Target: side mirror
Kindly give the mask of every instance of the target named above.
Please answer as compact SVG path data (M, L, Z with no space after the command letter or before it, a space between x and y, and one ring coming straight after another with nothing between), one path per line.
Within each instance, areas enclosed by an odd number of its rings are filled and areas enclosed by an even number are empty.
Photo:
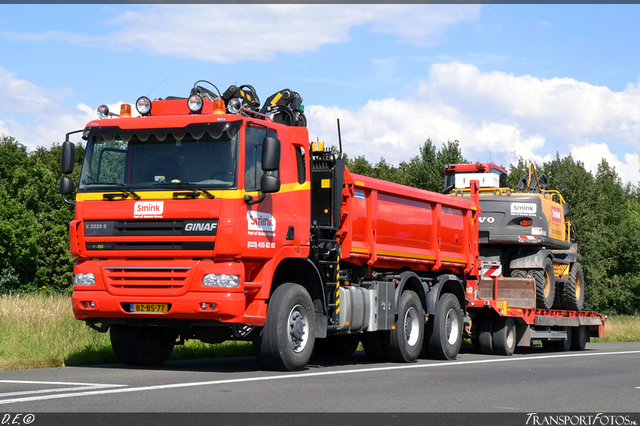
M69 178L65 176L66 177L62 177L59 183L59 193L64 196L73 193L74 189L74 182Z
M69 141L65 141L62 145L61 166L61 171L63 175L67 175L72 173L74 167L75 161L75 145Z
M269 137L265 137L263 141L262 154L262 168L264 172L273 171L278 171L279 169L280 162L281 144L279 140L274 138Z
M280 191L281 183L279 177L271 175L264 174L261 179L261 185L260 190L264 193L274 193Z

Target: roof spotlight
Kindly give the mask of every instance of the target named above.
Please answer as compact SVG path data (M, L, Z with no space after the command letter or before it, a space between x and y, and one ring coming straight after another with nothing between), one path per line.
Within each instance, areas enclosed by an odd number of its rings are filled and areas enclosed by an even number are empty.
M97 111L101 119L105 119L109 117L109 110L108 106L104 105L102 105L98 107Z
M203 98L196 94L193 95L191 95L188 99L188 107L190 111L194 113L200 113L203 107Z
M152 104L149 98L145 96L141 96L136 102L136 108L140 115L144 116L149 115L151 110Z
M242 107L242 103L240 99L236 98L229 100L227 108L230 114L238 114L240 111Z

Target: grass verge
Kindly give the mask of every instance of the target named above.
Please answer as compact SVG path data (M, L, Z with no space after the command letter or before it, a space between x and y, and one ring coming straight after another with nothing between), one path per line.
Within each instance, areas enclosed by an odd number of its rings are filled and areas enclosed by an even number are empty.
M9 370L77 365L91 365L117 362L112 351L108 334L102 334L90 329L82 322L74 319L71 309L70 297L62 295L28 294L0 295L0 370ZM227 342L216 345L205 344L198 341L188 341L185 345L176 347L172 355L172 359L189 359L240 356L249 356L252 352L251 342ZM605 328L605 337L601 339L592 339L593 342L625 342L640 341L640 316L618 316L608 318Z

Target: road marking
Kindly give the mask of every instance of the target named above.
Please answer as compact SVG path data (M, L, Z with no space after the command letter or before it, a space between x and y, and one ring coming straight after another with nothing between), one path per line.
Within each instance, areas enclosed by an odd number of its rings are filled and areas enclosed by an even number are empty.
M270 376L246 378L215 380L211 381L178 383L139 387L128 387L121 385L116 389L102 389L71 393L37 396L0 400L0 404L8 404L37 401L52 399L80 397L110 394L147 391L160 390L239 383L257 382L337 375L354 374L400 370L447 367L462 365L485 364L503 362L512 362L563 358L587 356L598 356L621 355L640 353L639 351L629 351L586 353L560 354L529 357L502 357L483 360L463 361L445 361L437 363L423 364L408 364L378 367L345 370L313 372L295 373Z
M35 381L18 380L0 380L0 383L27 384L57 385L62 386L73 386L71 387L67 387L32 390L0 393L0 398L9 396L28 395L50 393L61 392L78 391L93 390L120 387L125 387L128 385L106 384L76 383L68 382Z

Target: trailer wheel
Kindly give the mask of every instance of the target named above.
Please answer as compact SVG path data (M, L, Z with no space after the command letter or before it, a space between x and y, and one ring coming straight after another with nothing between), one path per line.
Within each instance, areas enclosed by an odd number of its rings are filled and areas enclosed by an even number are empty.
M516 345L516 332L515 321L511 318L500 317L493 323L492 344L494 353L498 355L503 355L510 356L514 353Z
M554 351L563 352L571 350L572 338L572 327L563 327L562 329L566 332L567 336L566 339L553 341L551 343L552 347Z
M530 270L529 274L534 278L536 286L536 293L537 307L541 309L551 309L555 298L555 282L554 269L551 260L547 259L542 270Z
M585 350L587 342L589 338L588 332L588 328L584 326L580 326L572 330L570 349L573 351L581 351Z
M375 332L366 332L362 335L361 339L363 346L364 351L366 356L369 361L378 363L381 362L387 362L388 358L384 347L383 340L383 335L388 333L388 331L377 331Z
M404 292L400 298L398 309L398 318L392 330L387 334L383 340L388 351L388 357L390 361L397 362L414 362L419 356L423 346L424 330L424 313L420 299L415 292L410 290Z
M313 353L317 355L333 357L345 359L351 357L356 351L360 342L360 338L358 334L347 334L345 335L335 335L329 336L323 339L316 339L314 345Z
M570 270L568 280L564 285L562 295L562 302L564 309L577 311L581 311L584 306L584 300L585 296L584 291L584 275L582 267L579 263L574 263Z
M488 317L483 319L480 323L479 334L479 343L481 352L485 354L493 354L493 336L492 338L493 330L493 317Z
M173 349L176 336L172 331L158 327L139 327L121 324L110 326L110 336L112 347L117 359L121 362L128 365L138 365L155 366L160 365L170 358Z
M460 349L462 342L463 320L459 301L456 296L450 293L446 293L441 296L437 305L437 315L433 318L432 331L429 337L425 342L427 346L427 351L431 358L440 359L455 359Z
M266 323L254 342L255 350L259 364L262 368L274 370L300 370L304 368L309 360L313 350L315 335L315 315L312 301L306 289L300 285L292 283L286 283L279 286L272 295L268 305Z

